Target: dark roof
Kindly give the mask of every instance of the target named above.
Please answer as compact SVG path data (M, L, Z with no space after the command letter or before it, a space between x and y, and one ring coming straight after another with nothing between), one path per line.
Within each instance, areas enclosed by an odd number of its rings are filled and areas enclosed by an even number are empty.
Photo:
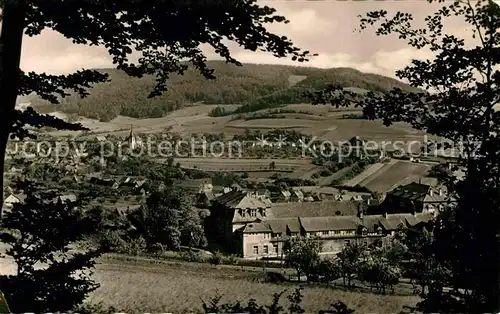
M358 217L354 216L334 216L332 217L315 217L299 218L302 226L306 232L322 231L337 230L355 230L361 223Z
M446 195L443 193L440 194L439 190L443 189L432 187L429 185L413 182L406 185L397 188L387 194L389 196L405 199L411 201L439 202L446 202Z
M233 190L214 199L214 201L227 207L235 209L251 209L266 208L270 207L270 204L262 200L261 198L246 192L235 190Z
M397 230L398 226L402 225L405 226L411 226L409 227L415 226L420 223L426 223L433 219L434 217L432 213L422 213L412 214L407 213L403 214L388 214L386 218L382 217L379 221L386 230L391 231ZM381 216L380 214L376 216Z
M372 232L377 232L377 227L380 226L382 220L384 219L382 215L366 215L361 218L361 222L363 226L367 228L367 232L374 233Z
M347 201L343 202L337 201L319 201L317 202L309 202L287 203L274 203L270 209L270 215L274 218L301 217L317 217L334 216L338 210L344 216L357 214L357 209L358 203Z
M287 229L287 226L291 233L292 232L300 232L300 222L298 218L282 218L280 219L270 220L266 220L265 223L267 223L270 227L273 233L282 233L280 234L286 233Z
M426 223L433 219L433 215L427 213L421 214L389 214L385 217L382 215L366 215L361 218L354 216L339 216L317 217L297 217L283 218L253 222L246 225L239 230L245 233L250 232L270 232L283 234L287 231L287 227L291 232L299 232L302 226L306 232L352 230L356 230L361 226L366 227L368 232L377 232L378 226L382 226L387 231L396 231L400 225L407 227L415 226L420 223Z
M261 222L253 222L255 223L250 223L245 225L244 227L240 229L243 233L271 233L272 231L267 223Z
M404 198L409 200L422 201L429 192L431 186L413 182L406 185L399 187L392 191L388 193L388 195L400 198Z

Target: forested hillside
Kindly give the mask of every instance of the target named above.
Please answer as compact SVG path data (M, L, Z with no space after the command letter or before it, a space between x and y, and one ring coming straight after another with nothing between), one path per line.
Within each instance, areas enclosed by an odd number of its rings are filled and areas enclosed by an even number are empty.
M302 92L313 89L320 89L331 83L337 83L347 87L353 87L380 92L385 92L394 87L409 89L410 87L394 79L378 75L364 73L348 68L325 69L272 65L243 64L242 68L217 61L210 61L209 66L215 69L216 80L206 80L194 70L190 69L183 76L175 75L170 79L169 91L159 97L151 99L146 98L154 85L154 77L145 77L141 79L128 77L125 73L114 69L101 69L109 74L110 82L95 85L88 98L82 99L76 96L71 96L62 100L60 105L54 106L36 97L28 97L34 107L41 111L62 111L105 121L111 120L118 115L123 115L137 118L160 117L189 103L202 102L206 104L244 104L247 112L263 108L279 107L280 105L305 102ZM294 77L303 77L295 84L290 84Z

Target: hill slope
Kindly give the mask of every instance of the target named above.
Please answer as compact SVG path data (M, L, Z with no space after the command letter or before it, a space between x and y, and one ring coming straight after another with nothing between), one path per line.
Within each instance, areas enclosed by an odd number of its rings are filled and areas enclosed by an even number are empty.
M106 121L110 120L119 115L141 118L151 118L160 117L189 103L202 102L206 104L245 104L252 107L277 107L281 105L306 102L302 95L304 91L314 89L321 89L330 83L337 83L347 87L353 87L363 90L369 90L379 92L385 92L394 87L399 87L405 90L415 90L407 85L394 79L378 75L365 73L349 68L319 69L315 68L272 65L245 64L241 67L218 61L210 61L209 66L215 69L216 80L207 80L192 69L188 70L183 76L175 75L170 79L169 90L161 96L151 99L146 98L156 82L151 76L140 79L130 77L120 71L113 69L103 69L99 70L109 74L111 82L96 84L92 90L89 97L82 99L76 96L71 96L61 100L61 104L57 106L51 105L35 96L29 99L35 108L41 111L53 111L57 110Z

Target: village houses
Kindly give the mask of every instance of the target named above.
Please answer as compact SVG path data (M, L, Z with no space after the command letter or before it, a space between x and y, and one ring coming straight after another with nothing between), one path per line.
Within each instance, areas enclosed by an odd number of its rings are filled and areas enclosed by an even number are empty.
M398 187L392 191L388 192L384 201L378 210L378 212L389 212L387 213L396 212L401 213L426 212L433 213L443 209L445 205L451 202L448 198L443 188L432 186L420 183L414 182Z

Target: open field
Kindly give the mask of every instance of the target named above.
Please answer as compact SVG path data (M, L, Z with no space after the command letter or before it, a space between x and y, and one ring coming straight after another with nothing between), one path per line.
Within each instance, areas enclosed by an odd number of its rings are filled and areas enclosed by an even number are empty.
M222 302L239 300L245 302L254 297L258 303L269 304L272 300L272 294L286 291L281 300L283 306L288 307L287 295L292 292L299 286L293 283L275 284L256 281L257 278L262 278L261 268L226 265L215 266L207 264L167 261L153 263L139 259L122 260L103 257L98 262L93 277L101 286L88 297L90 302L102 302L126 313L163 313L167 312L178 313L200 313L202 309L202 300L207 300L218 295L222 295ZM304 285L303 293L304 297L303 306L306 313L318 313L319 310L328 308L330 304L338 300L342 301L359 313L399 313L405 305L413 305L419 301L417 297L407 295L409 291L407 285L402 284L401 290L405 295L380 295L362 292L350 292L312 285ZM4 275L15 273L15 265L10 258L1 258L0 267ZM0 252L5 252L5 246L0 244ZM286 274L295 275L295 271L287 270Z
M356 181L360 185L365 187L373 191L382 192L386 192L391 190L397 186L403 184L413 181L418 181L418 177L423 177L431 167L429 164L415 163L404 161L392 161L373 171L373 169L369 168L358 176L365 176L362 180L357 181L357 177L352 179L351 182ZM366 171L372 172L368 176L364 175Z
M86 118L79 118L78 122L91 129L90 134L127 136L132 124L135 132L145 134L163 132L168 127L172 128L171 132L177 133L183 136L188 136L194 133L200 134L205 133L224 133L228 139L237 134L243 134L245 129L258 130L267 130L275 128L283 128L296 130L312 136L317 136L321 139L333 141L343 141L358 136L367 140L385 141L405 140L424 140L424 134L411 128L406 124L396 123L390 127L386 127L379 121L369 121L358 119L341 119L342 115L361 112L356 108L335 108L330 106L303 104L287 105L281 108L296 111L296 113L284 113L285 119L258 119L245 121L244 119L233 120L234 116L216 117L209 117L210 112L218 105L194 105L172 112L163 118L138 119L120 116L108 122L102 122ZM55 131L52 135L61 135L74 134L77 132ZM234 110L238 105L221 105L228 110ZM57 112L53 114L64 118L64 114Z
M381 163L376 163L372 165L371 165L363 172L357 176L350 180L344 183L347 186L353 186L357 185L361 183L373 174L384 167L387 164ZM391 160L390 163L391 164L396 162L396 160Z
M253 281L255 273L216 267L210 265L194 264L178 264L174 266L163 265L99 264L94 277L102 286L91 296L90 301L106 303L126 312L156 312L191 313L201 312L202 300L207 300L219 294L223 296L221 302L241 300L245 302L252 298L256 299L258 303L270 304L273 294L287 289L286 293L282 298L282 302L286 307L288 303L286 296L294 290L297 285L289 284L280 285ZM396 313L402 310L404 305L414 305L418 299L411 296L401 296L379 295L365 293L347 292L319 287L311 287L305 286L303 303L306 313L316 313L321 309L327 309L332 302L340 300L361 313Z
M261 174L265 172L275 173L276 172L297 172L293 174L300 177L305 173L308 173L312 168L319 169L319 167L311 165L311 161L309 158L293 159L268 159L226 158L204 157L198 158L179 158L174 161L180 163L181 167L194 169L194 168L207 171L247 172L255 171ZM275 168L271 170L269 167L273 161L275 164Z

